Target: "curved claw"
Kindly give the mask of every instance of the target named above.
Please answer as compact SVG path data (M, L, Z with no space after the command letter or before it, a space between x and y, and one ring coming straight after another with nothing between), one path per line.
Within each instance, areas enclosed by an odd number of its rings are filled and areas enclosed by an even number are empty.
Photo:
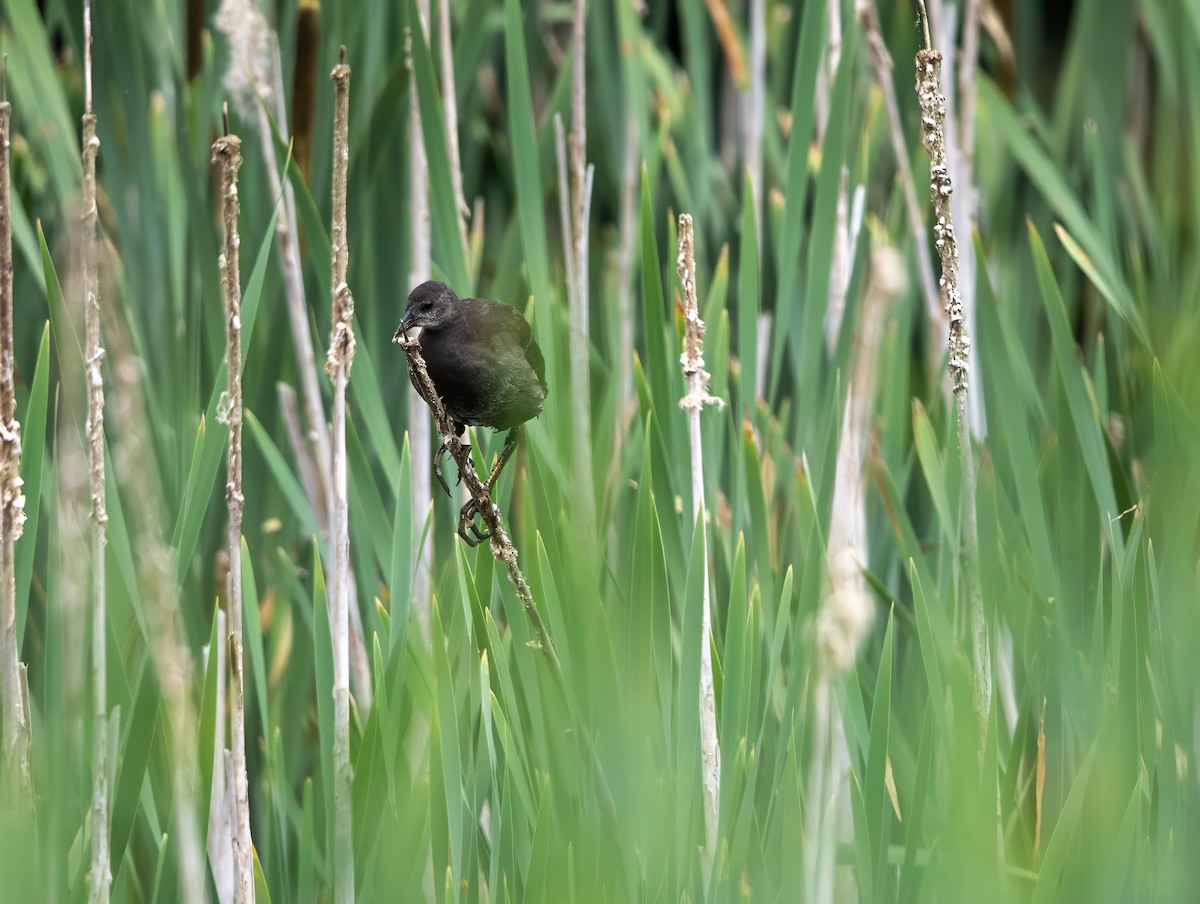
M444 441L439 448L434 458L434 467L435 475L440 485L449 497L453 498L453 494L444 475L442 468L441 463L449 447ZM460 469L455 485L461 484L462 474ZM471 446L463 444L469 455Z
M474 499L470 499L460 510L458 529L458 535L471 547L475 547L480 543L491 538L493 533L482 529L474 523L474 518L481 513L479 503Z

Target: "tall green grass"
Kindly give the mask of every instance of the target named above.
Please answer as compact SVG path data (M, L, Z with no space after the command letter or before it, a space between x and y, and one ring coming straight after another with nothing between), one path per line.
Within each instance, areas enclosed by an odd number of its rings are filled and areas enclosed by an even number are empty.
M724 58L704 3L592 4L588 10L589 158L596 166L591 245L593 477L590 488L573 482L566 297L553 158L553 114L569 112L569 4L454 0L454 59L466 197L485 201L481 259L464 261L455 224L434 56L416 32L413 77L405 70L404 34L416 6L373 1L324 7L320 58L332 66L344 42L353 68L349 210L358 346L347 419L351 554L376 696L353 716L355 881L363 900L795 900L803 887L815 615L825 594L825 545L845 388L870 245L930 242L908 231L879 97L849 5L824 142L811 147L816 72L826 45L824 3L770 3L763 218L756 224L740 165L722 162ZM916 280L891 311L879 356L867 498L874 628L837 694L851 757L852 844L837 851L868 900L1176 900L1186 897L1200 845L1196 714L1200 501L1200 178L1200 21L1191 5L1125 0L1111 9L1079 3L1065 35L1050 28L1037 2L1011 3L1015 67L984 37L976 170L979 194L977 248L977 346L988 421L977 490L982 589L997 661L1011 632L1012 709L998 692L980 744L965 626L956 622L960 485L951 408L925 362L940 340L926 335ZM113 368L136 365L143 401L132 423L108 416L110 449L132 428L148 430L148 460L111 462L108 563L110 705L121 707L113 807L113 896L123 901L176 899L179 859L172 819L172 753L150 648L138 536L151 523L176 551L174 606L194 660L192 692L200 713L197 789L205 822L218 704L210 647L222 584L223 336L210 144L218 118L227 48L209 38L200 79L184 81L184 5L115 0L95 8L95 108L99 119L101 226L111 245L103 300ZM0 823L0 869L13 900L82 900L90 848L83 600L72 598L71 574L81 566L68 464L83 453L76 316L80 3L6 0L0 30L14 112L16 340L28 524L17 550L18 632L32 693L36 820ZM244 254L247 724L252 823L264 899L325 900L332 876L332 655L319 532L288 445L275 384L297 382L256 129L234 120L246 146L241 185ZM509 584L486 548L470 551L454 538L456 505L437 497L427 532L412 502L404 356L389 341L405 300L408 246L408 78L415 77L430 167L434 271L460 290L525 305L546 358L551 397L498 495L535 597L557 645L565 681L554 680ZM704 414L709 562L692 523L673 221L693 212L712 390L731 404ZM320 77L310 186L293 165L314 341L327 337L331 87ZM698 748L699 582L711 568L722 797L716 874L706 886ZM866 216L839 343L827 353L821 328L841 167L866 186ZM918 185L925 181L910 63L918 41L909 5L880 4ZM410 596L412 548L433 544L432 648L422 645ZM635 346L617 348L615 250L634 242ZM624 130L638 127L637 234L616 230ZM275 4L285 71L290 72L295 3ZM597 535L582 536L573 515L594 487ZM633 359L634 399L616 398L620 358ZM771 341L760 347L752 332L758 311L773 316ZM133 491L150 474L161 488L147 509ZM766 366L766 398L755 398L753 373ZM500 444L482 433L473 440L488 458Z

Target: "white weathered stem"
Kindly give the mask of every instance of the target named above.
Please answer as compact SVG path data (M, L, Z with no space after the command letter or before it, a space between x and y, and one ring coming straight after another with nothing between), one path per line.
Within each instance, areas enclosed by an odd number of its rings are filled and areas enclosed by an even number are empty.
M369 714L373 699L372 677L367 657L361 616L357 607L353 605L350 609L350 666L351 682L360 713ZM310 396L310 389L306 386L305 395L310 421L310 435L319 455L329 455L329 429L324 420L324 411L317 383L315 357L311 369L315 395ZM276 125L283 140L288 141L288 128L278 39L272 32L271 45L273 51L272 66L275 87L273 95ZM314 512L325 511L325 517L319 517L318 522L328 538L330 527L328 519L332 489L325 481L321 472L318 477L324 496L311 498ZM301 309L307 311L304 299L298 234L293 228L288 235L293 279L300 279ZM294 190L289 179L283 187L285 206L290 223L297 223ZM349 574L350 588L356 586L352 569ZM322 419L318 422L310 420L318 416ZM310 356L312 352L311 341L308 345ZM320 451L322 442L326 451ZM306 326L304 335L309 335Z
M333 155L331 249L331 278L332 327L326 368L334 380L333 428L333 493L331 546L334 568L329 593L334 649L333 689L334 701L334 891L337 904L348 904L354 900L354 870L352 824L352 775L350 759L349 716L350 707L348 611L350 607L348 507L346 445L346 388L354 358L353 299L347 282L349 253L346 220L348 159L348 116L350 68L344 61L345 48L341 49L343 59L331 73L335 88Z
M429 278L431 252L428 171L416 85L412 70L411 42L408 49L408 64L410 72L410 186L412 242L409 286L410 290ZM412 469L414 536L420 536L424 527L424 517L430 510L432 502L432 477L431 435L428 418L422 408L420 395L410 387L408 393L408 426ZM428 644L430 637L430 605L432 565L432 543L427 543L414 550L413 605L421 632ZM421 29L427 33L429 0L417 0Z
M965 312L959 289L958 250L950 203L953 189L948 167L944 127L946 103L940 84L941 54L928 45L928 20L923 0L918 0L920 15L925 26L926 48L918 52L916 88L922 115L922 139L930 158L930 189L935 215L934 235L942 266L941 287L949 320L949 368L954 390L956 414L956 429L962 473L962 523L964 554L962 558L972 637L972 656L975 673L975 705L982 739L986 734L992 691L990 645L980 585L978 534L976 515L976 473L969 422L968 377L970 340L965 333Z
M685 309L685 329L684 346L680 361L688 391L679 404L688 414L694 523L702 530L702 552L704 567L700 637L694 640L699 644L700 661L699 708L702 783L705 821L704 876L706 887L711 878L716 851L720 794L720 749L717 729L711 651L711 626L709 577L707 563L707 542L702 437L700 426L700 411L707 404L721 404L720 400L709 395L707 388L708 373L704 370L703 343L706 327L699 315L695 272L693 220L690 214L681 214L679 218L677 270L682 286Z
M836 347L844 313L846 293L849 285L851 266L848 187L849 172L847 166L842 166L834 227L834 237L831 255L828 297L824 325L827 348L831 355Z
M10 208L10 127L11 107L6 98L7 56L0 65L0 694L2 698L3 721L0 730L3 736L3 749L0 753L0 803L10 804L18 798L27 803L30 789L30 751L28 713L22 699L15 617L15 544L22 534L25 517L20 469L21 459L20 425L16 418L13 345L13 274Z
M807 844L805 850L806 901L817 904L856 900L858 896L853 869L849 866L836 869L838 838L852 837L853 828L848 785L850 761L839 704L828 679L819 677L813 695L812 733L813 737L812 757L806 789L806 799L809 803L805 818Z
M88 406L87 423L92 532L92 659L93 701L92 776L92 858L89 898L94 902L109 901L111 881L110 854L110 816L106 674L106 609L105 586L106 506L104 443L104 395L99 303L96 183L96 159L100 145L96 133L96 117L92 111L91 48L91 19L90 0L84 0L85 111L82 127L83 193L82 236L82 271L85 300L85 373Z
M234 828L231 818L233 811L231 803L232 795L226 761L224 705L227 698L228 663L227 658L228 645L221 640L227 636L228 620L225 612L219 609L216 613L216 642L208 651L207 668L215 668L218 714L214 726L213 759L208 825L207 852L218 900L222 904L230 904L234 899L235 882L232 857L233 853L232 841Z
M763 186L762 178L763 160L762 148L766 99L766 25L765 0L749 0L750 14L748 71L749 79L748 89L742 93L743 163L749 174L756 228L761 230Z
M276 249L279 256L287 310L307 424L306 449L316 460L316 467L312 469L320 482L320 495L311 500L318 523L324 527L328 524L329 490L326 475L330 473L331 454L323 407L321 400L301 269L298 238L294 226L296 222L294 193L290 181L280 179L270 118L265 107L261 103L257 108L257 122L269 189L273 198L283 197L282 209L276 219L275 231Z
M443 117L456 210L456 218L465 261L471 260L466 220L469 211L464 192L458 130L458 119L451 35L451 18L448 0L438 0L438 8L440 28L439 41L439 51L442 87Z
M904 265L891 247L879 249L872 258L871 277L860 310L835 469L834 491L827 546L828 590L817 617L816 634L818 660L815 716L818 741L814 746L808 782L812 808L807 816L812 848L808 855L810 901L827 902L856 899L857 889L852 869L835 869L837 844L853 841L850 789L847 782L850 761L839 702L832 690L841 676L852 668L859 647L873 622L874 606L862 573L867 561L866 467L873 396L887 305L904 290Z
M254 893L245 744L242 569L241 539L244 504L242 476L243 436L243 412L241 374L241 302L238 223L239 205L237 178L242 161L239 137L226 134L213 144L213 163L220 167L224 233L223 252L219 259L225 308L227 383L228 465L226 498L229 515L228 537L229 551L229 569L227 591L229 620L228 641L233 705L230 719L232 784L234 793L233 847L236 901L240 903L254 901Z

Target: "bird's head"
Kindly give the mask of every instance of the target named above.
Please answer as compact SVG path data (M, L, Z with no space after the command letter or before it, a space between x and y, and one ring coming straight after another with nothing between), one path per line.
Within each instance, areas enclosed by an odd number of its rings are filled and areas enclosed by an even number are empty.
M409 296L406 310L396 332L397 337L404 334L409 330L418 327L430 330L439 328L451 320L455 313L454 308L458 298L454 291L442 282L431 280L422 283L412 290Z

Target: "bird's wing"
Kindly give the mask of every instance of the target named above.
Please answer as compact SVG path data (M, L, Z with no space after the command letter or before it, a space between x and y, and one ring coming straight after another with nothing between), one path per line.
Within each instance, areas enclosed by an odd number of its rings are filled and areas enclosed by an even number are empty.
M496 300L486 300L487 321L490 332L498 334L502 333L510 335L524 347L528 345L532 338L531 328L520 311L504 302Z
M498 300L488 300L488 319L491 330L494 334L508 334L525 350L527 359L544 391L546 390L544 358L533 336L531 328L522 313L514 307Z

